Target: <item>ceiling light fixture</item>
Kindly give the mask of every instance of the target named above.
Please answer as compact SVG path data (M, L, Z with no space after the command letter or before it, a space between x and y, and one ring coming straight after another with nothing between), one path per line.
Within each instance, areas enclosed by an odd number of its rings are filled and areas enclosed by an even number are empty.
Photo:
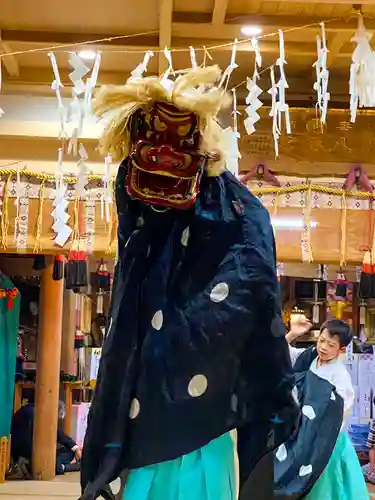
M94 60L96 57L96 52L92 50L81 50L78 54L78 55L81 59L90 60Z
M244 36L249 37L260 35L263 31L264 30L260 27L258 26L254 26L248 25L250 26L246 26L242 27L241 32Z

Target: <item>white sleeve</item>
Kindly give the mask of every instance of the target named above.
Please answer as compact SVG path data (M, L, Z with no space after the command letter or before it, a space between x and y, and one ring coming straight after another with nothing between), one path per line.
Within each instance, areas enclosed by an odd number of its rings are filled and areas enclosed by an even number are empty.
M306 349L300 348L296 348L289 345L289 349L292 365L293 367L298 358L305 350Z
M354 404L355 398L355 392L352 383L350 375L345 367L339 374L335 377L333 382L336 388L338 394L343 398L344 402L344 419L346 419L350 414Z

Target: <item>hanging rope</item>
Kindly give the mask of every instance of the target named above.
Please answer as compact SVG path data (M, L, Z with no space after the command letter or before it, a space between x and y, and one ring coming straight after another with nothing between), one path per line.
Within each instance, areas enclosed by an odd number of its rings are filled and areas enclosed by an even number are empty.
M277 193L276 193L274 201L273 214L274 219L277 215L279 206L279 196L281 196Z
M346 193L343 193L342 198L341 222L341 230L340 253L340 267L341 267L345 266L346 262L346 249L347 243L346 239L347 233L347 204Z
M42 230L43 218L43 211L45 192L45 181L42 181L40 188L39 195L39 207L37 220L36 225L35 243L33 251L33 253L39 253L41 249L41 245L40 243Z
M116 217L113 203L112 202L109 206L110 212L110 218L108 226L108 241L107 245L106 254L110 254L111 252L112 246L113 244L115 231L114 230L116 224L115 223L115 219ZM114 183L115 182L111 181L111 186L112 192L114 192ZM114 194L113 193L112 200L114 196Z
M3 202L2 206L1 227L1 243L3 248L7 250L7 240L9 225L9 213L8 209L9 189L9 185L11 180L11 176L8 176L4 186Z

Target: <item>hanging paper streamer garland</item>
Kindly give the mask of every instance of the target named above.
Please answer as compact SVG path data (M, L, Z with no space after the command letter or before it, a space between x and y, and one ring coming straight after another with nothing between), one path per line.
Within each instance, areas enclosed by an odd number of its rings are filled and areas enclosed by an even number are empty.
M88 155L86 150L82 144L80 144L78 152L79 156L79 159L77 163L78 172L77 173L77 182L75 187L76 191L76 195L80 198L84 198L86 192L85 188L88 183L88 169L86 163L88 159Z
M154 56L153 52L150 50L145 53L143 61L131 72L131 78L135 79L140 78L144 75L143 74L147 71L148 64L150 59Z
M168 63L168 67L166 71L163 76L162 80L162 84L167 85L168 85L168 81L169 75L173 74L174 72L172 62L172 56L171 51L167 48L169 47L165 47L164 51L164 55L167 60Z
M87 79L86 84L85 97L84 95L85 109L86 113L90 113L91 111L92 98L93 92L96 86L100 67L101 59L101 52L97 52L93 69L90 77Z
M233 88L233 130L230 126L222 132L223 141L227 142L227 148L228 153L227 160L227 169L234 175L238 178L239 172L239 166L238 162L242 157L239 150L238 144L238 140L240 137L238 130L238 114L240 114L237 109L237 105L236 92Z
M86 84L83 80L83 77L91 71L76 54L72 52L69 62L73 69L73 71L68 75L73 84L72 95L72 101L70 105L69 116L70 120L74 116L76 116L76 125L71 136L68 148L68 154L78 155L78 138L80 137L82 132L83 122L85 115L85 101L81 104L79 96L86 92Z
M271 95L272 103L270 115L273 119L273 125L272 129L273 133L276 158L279 154L278 142L281 135L282 125L282 117L284 113L286 131L287 135L291 134L291 128L289 111L289 107L285 99L285 89L289 88L286 78L284 68L284 64L286 64L283 32L279 29L279 40L280 54L275 65L279 67L280 76L279 81L275 84L275 75L273 66L270 68L271 88L268 92Z
M228 90L227 89L231 75L236 68L238 68L238 64L236 64L236 54L238 41L236 38L233 43L233 44L230 63L229 65L225 70L220 81L219 86L220 87L224 86L224 82L225 84L225 90Z
M197 64L195 50L191 45L189 49L190 53L191 65L193 70L197 69L198 65Z
M257 69L261 67L262 59L260 53L257 39L253 38L251 42L255 55L254 71L252 79L247 78L247 88L249 92L246 98L246 104L248 105L245 110L247 117L244 121L244 124L247 134L250 135L255 132L255 123L260 120L260 116L257 111L262 107L263 103L260 101L259 97L263 91L257 84L257 80L259 79L259 73Z
M59 246L63 247L68 240L73 230L67 225L67 223L70 217L66 211L69 203L65 198L67 187L64 183L62 169L62 151L60 147L58 151L58 162L56 172L56 196L53 202L54 209L51 215L54 219L54 223L52 227L53 231L56 233L55 242Z
M320 119L322 124L326 123L327 112L330 95L328 91L329 73L327 66L327 57L328 51L326 43L325 25L321 22L321 37L317 35L317 60L314 64L316 71L316 81L313 87L317 94L317 107L320 113Z
M54 79L50 88L55 91L58 105L58 110L60 121L60 126L59 137L64 139L68 137L65 131L66 113L63 103L61 93L61 88L63 88L63 84L62 84L55 55L53 52L49 52L48 55L50 59L54 75Z
M105 159L105 173L103 177L103 193L101 199L101 217L103 221L104 215L105 210L105 217L108 224L110 221L110 206L113 202L111 182L111 178L110 169L112 162L112 158L109 154Z
M356 34L351 40L357 44L352 56L352 62L350 70L350 79L349 83L350 91L350 100L351 122L354 123L356 119L356 115L358 107L375 107L375 54L371 47L370 42L372 34L366 31L362 16L358 17L358 28Z

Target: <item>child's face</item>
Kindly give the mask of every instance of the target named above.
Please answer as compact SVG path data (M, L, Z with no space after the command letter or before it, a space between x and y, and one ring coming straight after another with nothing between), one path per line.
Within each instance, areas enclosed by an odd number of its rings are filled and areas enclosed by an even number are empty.
M321 362L328 362L338 358L341 354L345 352L345 347L341 348L339 339L337 335L331 336L326 328L324 329L318 337L317 346L318 355Z

